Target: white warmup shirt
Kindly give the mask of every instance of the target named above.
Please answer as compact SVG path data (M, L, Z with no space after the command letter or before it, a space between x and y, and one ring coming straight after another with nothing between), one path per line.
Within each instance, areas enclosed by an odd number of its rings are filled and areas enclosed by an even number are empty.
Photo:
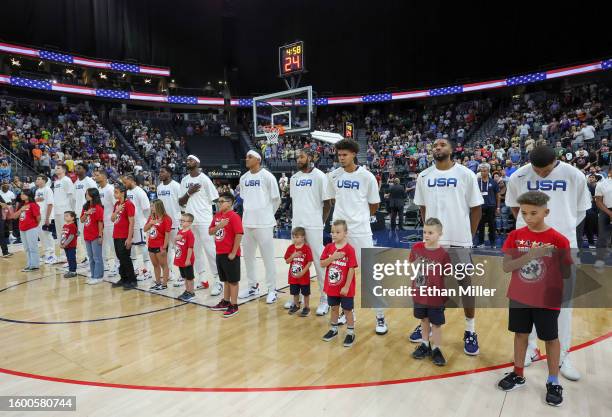
M146 222L150 213L150 204L147 193L139 186L135 186L132 190L128 189L127 192L127 198L131 200L135 207L134 226L135 233L138 229L143 229Z
M274 227L277 224L274 215L280 205L280 193L278 184L273 174L263 168L255 174L248 171L240 177L240 194L243 201L243 227L256 228Z
M65 176L61 179L56 179L53 184L54 186L53 191L54 197L55 207L58 211L58 214L67 211L72 210L73 206L74 196L74 185L72 181L69 177Z
M460 164L455 163L453 167L447 170L439 170L433 165L421 172L417 177L414 201L417 206L425 206L426 218L437 218L442 223L443 229L440 244L444 246L455 246L467 248L473 246L471 229L470 208L484 205L484 200L479 188L476 175L468 168Z
M40 214L41 220L43 223L46 217L47 209L48 204L54 204L54 196L52 191L50 187L45 186L42 188L36 188L35 195L35 199L40 209ZM49 216L49 221L53 220L54 214L54 207L53 207Z
M608 178L601 181L596 185L595 194L596 197L603 197L603 204L608 208L612 208L612 178Z
M347 221L348 233L352 236L371 236L372 234L370 223L370 209L369 204L376 204L380 203L380 198L377 181L374 175L363 167L359 165L356 170L350 173L346 172L343 168L338 168L328 174L328 199L335 199L333 218L334 221L339 219Z
M97 187L98 189L104 210L104 225L105 227L114 225L111 219L112 214L114 210L114 205L116 201L114 195L114 186L108 183L103 189L99 186Z
M163 203L166 211L172 220L172 228L178 228L181 214L180 206L178 201L181 196L181 187L179 183L171 179L171 182L167 185L160 183L157 187L157 196Z
M326 175L315 167L310 173L306 173L299 171L291 176L289 183L290 189L290 196L292 199L292 227L301 227L313 229L323 229L323 203L327 198L328 194L328 180Z
M551 212L545 219L545 223L564 235L569 240L571 248L577 248L576 231L577 226L584 216L585 211L591 208L591 195L588 189L586 178L583 173L576 168L562 161L558 161L557 165L547 177L543 178L537 175L530 164L521 167L511 176L507 186L505 204L509 207L519 207L517 200L520 195L528 191L541 191L549 196L548 208ZM519 210L516 227L518 228L526 226Z
M97 184L95 182L91 177L85 176L83 180L77 179L74 185L74 195L75 203L74 210L79 218L86 200L85 194L88 188L97 188Z
M181 196L188 192L190 186L200 183L200 189L189 197L185 207L185 212L194 215L194 225L204 225L208 227L212 221L213 214L212 207L213 202L219 198L219 194L211 180L207 175L201 173L197 176L193 177L190 175L185 176L181 181L180 187L180 191Z

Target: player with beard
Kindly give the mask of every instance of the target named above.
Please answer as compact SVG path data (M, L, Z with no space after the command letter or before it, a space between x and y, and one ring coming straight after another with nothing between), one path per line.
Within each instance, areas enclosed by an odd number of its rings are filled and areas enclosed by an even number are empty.
M157 196L164 204L165 210L172 220L172 228L170 232L169 247L167 251L168 255L168 264L170 271L170 281L175 277L179 277L178 268L174 264L174 259L175 247L174 242L178 231L181 214L181 209L179 203L179 199L181 195L181 187L179 183L172 178L173 172L169 166L164 166L160 168L159 177L160 182L157 188Z
M114 248L113 233L114 224L111 219L112 214L114 210L114 206L116 201L114 195L114 186L109 183L107 173L103 170L98 170L93 174L104 210L104 222L103 245L103 256L106 260L104 268L105 271L110 271L109 276L116 276L119 272L119 261L116 256ZM110 263L110 259L114 259L114 267L111 271Z
M444 225L444 232L440 239L440 246L457 249L449 251L450 258L452 263L466 265L473 264L469 252L482 215L482 207L484 200L477 181L475 173L465 166L454 162L451 158L453 147L449 140L444 138L435 140L432 149L432 154L435 164L422 171L417 178L414 203L419 206L421 219L436 218ZM475 326L475 300L473 296L463 295L462 300L465 315L464 352L468 355L479 355L479 348ZM410 336L410 341L416 343L422 340L421 327L417 326ZM471 277L467 276L458 282L464 288L471 285Z

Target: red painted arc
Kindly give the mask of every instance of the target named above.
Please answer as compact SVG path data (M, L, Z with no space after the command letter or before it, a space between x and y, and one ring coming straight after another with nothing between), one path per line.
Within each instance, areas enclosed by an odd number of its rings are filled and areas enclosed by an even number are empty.
M448 378L485 372L505 368L513 365L510 362L497 365L469 370L429 376L392 380L374 381L370 382L313 386L264 387L244 388L245 387L230 388L179 387L161 386L156 386L121 384L60 378L34 374L0 368L0 373L22 377L61 383L109 388L116 388L138 390L163 391L186 392L272 392L295 391L321 390L355 388L401 384ZM570 351L576 351L595 344L612 337L612 331L596 338L575 346L570 349Z

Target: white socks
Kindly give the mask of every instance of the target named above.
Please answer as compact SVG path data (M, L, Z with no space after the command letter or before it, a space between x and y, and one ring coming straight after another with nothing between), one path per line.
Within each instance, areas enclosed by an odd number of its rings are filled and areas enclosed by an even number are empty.
M475 318L467 318L466 316L465 321L465 330L472 333L475 332Z

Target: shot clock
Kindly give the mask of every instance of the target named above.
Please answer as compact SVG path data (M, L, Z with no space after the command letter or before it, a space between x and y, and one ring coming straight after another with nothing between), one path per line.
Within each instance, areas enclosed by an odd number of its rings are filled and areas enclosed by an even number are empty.
M279 47L279 73L280 77L286 77L305 72L304 59L304 41L299 41L297 42Z

